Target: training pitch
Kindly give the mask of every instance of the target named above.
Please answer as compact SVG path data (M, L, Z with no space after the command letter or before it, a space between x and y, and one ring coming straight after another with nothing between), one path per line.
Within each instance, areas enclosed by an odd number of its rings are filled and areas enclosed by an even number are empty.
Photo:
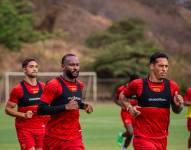
M81 111L81 124L83 131L83 140L85 144L86 150L120 150L120 146L117 143L117 136L118 132L120 132L124 130L120 117L120 111L119 107L112 103L108 103L100 104L94 104L94 112L91 114L87 114ZM186 113L187 109L185 108L181 115L177 115L171 112L170 134L168 138L168 150L183 150L187 149L187 144L188 132L186 126ZM3 106L1 107L0 114L0 150L20 150L16 135L14 125L14 118L9 116L5 115ZM132 144L128 150L133 150Z

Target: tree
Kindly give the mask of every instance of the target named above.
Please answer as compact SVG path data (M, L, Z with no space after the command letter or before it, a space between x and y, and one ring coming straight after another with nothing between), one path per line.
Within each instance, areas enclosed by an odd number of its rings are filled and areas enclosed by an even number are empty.
M143 22L136 18L129 18L131 19L121 21L114 24L105 31L101 33L95 33L90 36L86 41L86 45L90 48L94 49L95 53L95 60L92 66L97 73L99 77L103 78L126 77L132 74L136 74L140 76L146 75L147 71L148 57L154 52L156 48L155 44L147 39L145 35L146 29Z
M3 44L10 49L14 50L18 50L20 47L22 42L31 42L37 40L38 40L40 34L34 30L33 21L34 18L33 13L32 4L30 1L22 0L1 0L0 3L0 43Z

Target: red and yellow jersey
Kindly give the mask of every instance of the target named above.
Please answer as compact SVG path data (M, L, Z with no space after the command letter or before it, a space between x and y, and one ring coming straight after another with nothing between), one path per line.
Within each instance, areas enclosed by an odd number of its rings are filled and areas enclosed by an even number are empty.
M137 97L138 106L140 106L139 110L141 113L140 115L136 117L133 125L134 129L134 135L144 137L157 139L155 138L164 138L168 135L168 131L170 112L170 104L174 102L173 101L172 99L175 93L175 91L179 91L177 84L174 81L165 79L162 83L154 83L150 81L147 79L137 79L129 83L129 84L123 91L125 95L125 96L129 97L132 95L136 95Z
M67 104L69 100L71 100L74 96L76 100L81 100L82 98L82 92L84 85L79 79L75 82L70 82L65 80L61 77L57 78L49 81L46 85L43 93L41 97L41 100L46 103L52 106L55 106ZM81 129L79 119L79 109L75 110L64 110L66 111L51 116L51 118L47 125L46 132L48 136L66 140L78 139L77 138L81 137Z
M22 128L35 129L39 129L44 128L46 123L49 119L49 116L40 116L35 112L37 112L38 104L40 101L40 97L44 88L45 84L42 82L38 82L37 85L34 86L24 81L22 81L13 88L10 94L10 99L9 97L8 103L13 103L17 104L17 108L19 112L26 112L30 110L31 111L34 113L32 118L28 119L16 118L15 124L16 128Z

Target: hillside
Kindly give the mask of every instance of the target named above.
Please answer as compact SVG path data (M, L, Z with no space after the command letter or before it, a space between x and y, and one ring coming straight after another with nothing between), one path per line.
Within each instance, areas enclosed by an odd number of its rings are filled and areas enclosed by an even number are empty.
M190 44L191 34L190 23L191 25L191 13L190 9L191 3L187 0L144 0L90 0L92 1L86 0L43 0L39 1L37 0L33 0L34 6L34 12L36 16L36 20L35 25L38 30L46 30L50 32L62 30L67 34L67 38L65 38L63 42L65 46L63 49L67 49L71 49L71 46L78 47L79 45L83 47L84 41L90 33L98 31L102 31L111 25L113 21L118 21L128 17L137 17L142 19L146 23L154 38L158 40L169 53L173 54L177 54L181 53L181 55L188 56L189 52L191 48ZM59 48L63 45L61 41ZM42 47L37 46L37 50ZM70 48L67 48L68 43Z
M167 0L117 0L119 1L113 0L92 0L91 2L87 0L79 0L77 3L75 0L71 0L68 2L72 5L77 6L84 9L92 14L102 16L113 21L117 21L129 17L137 17L143 19L146 23L154 35L168 51L170 51L172 54L181 52L187 54L190 50L190 44L191 32L190 27L191 19L191 13L189 7L189 1L171 0L165 1Z
M176 70L172 69L172 77L175 79L179 79L182 75L190 82L189 76L191 75L191 71L191 67L188 65L190 61L191 41L190 43L191 35L191 2L187 0L121 0L115 1L117 0L77 0L49 0L45 2L45 0L40 1L34 0L35 5L37 14L41 14L41 19L37 26L40 25L41 29L54 30L60 28L65 31L69 33L69 38L68 43L72 43L74 45L78 44L83 46L84 39L92 32L101 31L105 30L113 21L118 21L130 17L136 17L141 19L145 22L147 27L150 32L150 37L158 41L162 47L176 59L172 63L172 67L175 67L180 70L176 73ZM53 17L54 22L50 19L49 23L52 25L52 29L48 27L45 23L44 25L42 20L45 20L50 17L50 10L54 10L52 14L57 14ZM180 59L184 57L184 60ZM86 57L90 57L89 55Z
M172 66L178 68L170 70L174 79L178 79L183 75L186 79L187 83L190 82L191 68L189 65L190 61L191 41L190 43L191 35L191 2L187 0L118 0L75 0L31 0L34 4L34 13L36 17L35 22L35 27L37 30L50 32L61 31L65 33L65 38L56 38L31 44L24 44L20 52L8 52L4 46L0 45L0 63L1 67L0 72L2 76L5 71L20 71L20 63L24 57L38 57L41 65L40 71L56 71L60 69L60 60L63 55L68 52L75 52L81 59L82 70L86 70L86 64L93 61L92 52L85 47L84 44L85 39L93 32L99 32L103 31L110 26L113 22L125 19L129 17L136 17L142 19L145 23L150 34L150 38L154 39L162 45L162 47L176 59L172 62Z

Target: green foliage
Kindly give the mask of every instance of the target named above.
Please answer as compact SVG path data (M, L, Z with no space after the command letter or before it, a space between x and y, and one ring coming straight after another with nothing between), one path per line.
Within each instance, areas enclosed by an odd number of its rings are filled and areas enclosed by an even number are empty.
M154 43L146 39L145 34L145 29L144 24L141 20L134 18L130 18L130 19L122 21L115 23L104 32L100 33L95 33L91 35L86 41L86 45L90 48L95 49L95 61L92 66L96 71L99 77L103 78L126 77L132 74L136 74L140 76L145 76L147 72L148 57L154 52L156 48Z
M99 48L104 47L115 42L124 41L125 43L123 44L134 44L137 42L144 40L144 31L143 33L144 26L143 22L137 19L133 18L130 19L115 23L104 32L102 33L95 33L91 35L90 36L86 41L86 45L91 48Z
M18 50L21 46L22 42L33 42L44 38L44 35L34 30L33 21L34 19L32 9L32 4L30 1L22 0L1 0L0 3L0 43L4 44L6 47L12 50ZM47 35L46 33L45 36Z

